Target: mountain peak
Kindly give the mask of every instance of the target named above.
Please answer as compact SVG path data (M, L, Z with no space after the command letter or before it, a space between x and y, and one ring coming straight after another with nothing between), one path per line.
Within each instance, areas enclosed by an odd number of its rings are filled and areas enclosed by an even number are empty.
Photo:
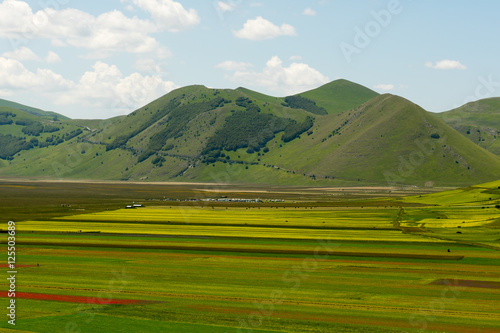
M356 83L343 79L338 79L312 90L299 94L302 96L310 99L316 101L317 105L326 109L329 114L339 113L348 110L361 104L379 95L377 93L370 89Z
M192 85L176 89L126 116L99 122L87 120L59 120L38 118L23 111L13 112L6 109L0 116L0 157L10 161L0 160L0 176L12 176L141 180L220 181L212 175L224 175L226 182L304 185L309 184L405 184L422 185L429 180L441 185L463 185L496 179L500 171L500 158L486 151L462 136L433 115L405 98L390 94L379 94L356 83L340 79L303 93L285 98L268 96L245 88L231 89L214 89L201 85ZM68 148L78 153L78 167L67 169ZM481 127L481 140L486 135Z

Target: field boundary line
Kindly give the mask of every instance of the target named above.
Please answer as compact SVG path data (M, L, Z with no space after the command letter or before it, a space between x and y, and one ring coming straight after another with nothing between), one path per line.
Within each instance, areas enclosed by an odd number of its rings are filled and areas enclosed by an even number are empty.
M353 257L369 257L390 258L413 259L436 260L461 260L465 256L447 255L415 254L391 253L357 252L346 252L322 250L290 250L268 249L231 248L211 247L186 246L164 245L145 245L136 246L128 244L96 244L69 242L50 242L28 241L23 241L24 245L59 246L91 247L104 248L117 248L140 249L165 250L179 250L194 251L217 252L257 253L262 254L278 254L317 255L344 256Z

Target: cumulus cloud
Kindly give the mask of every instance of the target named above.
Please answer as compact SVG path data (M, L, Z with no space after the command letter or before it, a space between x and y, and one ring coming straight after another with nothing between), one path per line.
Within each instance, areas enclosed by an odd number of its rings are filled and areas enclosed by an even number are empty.
M230 2L218 1L217 4L217 10L224 12L228 11L232 11L234 10L236 6L235 4Z
M107 64L98 60L94 65L92 70L84 73L77 84L76 84L64 94L55 95L55 104L62 105L72 105L79 104L102 108L121 109L127 111L133 110L144 105L178 87L173 82L163 80L159 75L142 75L139 73L133 73L127 76L123 75L117 66Z
M196 11L193 9L186 10L180 3L172 0L133 0L134 4L151 15L157 24L161 27L172 32L176 32L190 28L199 24L201 20Z
M51 63L51 64L60 62L62 61L58 54L52 51L49 51L45 59L47 63Z
M278 26L260 16L255 19L251 19L247 20L242 29L237 31L233 31L234 35L239 38L252 40L257 41L271 39L281 36L293 36L297 35L296 31L294 27L288 24L283 24L280 26Z
M1 56L8 59L17 60L21 62L28 61L41 61L43 60L30 49L23 46L11 52L4 52ZM62 61L58 54L52 51L49 51L44 59L46 62L51 64L60 62Z
M64 46L69 45L81 48L96 50L99 56L105 56L112 52L117 51L135 53L153 52L159 48L159 44L150 34L159 30L158 26L149 20L142 20L136 17L130 18L126 16L121 12L116 10L102 14L97 17L85 12L75 9L56 10L51 7L34 12L28 4L22 1L11 0L0 3L0 37L10 38L14 47L24 44L27 40L38 38L45 38L50 39L53 46Z
M288 67L284 66L280 58L274 55L266 64L261 72L245 69L234 70L229 78L236 82L251 86L263 87L277 93L287 95L299 93L329 82L329 78L307 64L301 63L291 63Z
M425 65L426 67L435 69L446 70L458 69L463 70L467 69L467 67L458 61L454 60L442 60L434 63L430 62L426 62Z
M0 57L0 96L10 96L18 92L36 92L43 96L50 97L55 105L82 106L88 106L123 113L127 113L144 105L178 87L174 82L164 80L160 75L153 73L145 75L136 72L126 76L114 65L110 65L98 60L91 70L84 73L77 83L47 69L40 68L35 71L28 70L21 62L17 60ZM95 114L95 117L102 117L102 114Z
M159 48L159 43L152 37L147 34L157 30L151 22L134 18L129 18L119 11L115 11L110 12L99 15L96 19L92 18L87 22L81 22L80 26L75 26L74 30L65 35L67 43L73 46L98 50L102 53L117 51L123 51L133 53L142 53L153 52ZM63 25L63 23L69 17L61 13L61 21L56 21L58 26Z
M375 89L386 91L394 90L395 88L396 87L392 84L378 84L373 87Z
M139 72L146 73L152 73L157 74L163 72L163 70L161 65L157 60L150 58L146 58L144 59L138 59L135 63L135 67Z
M57 39L52 39L51 41L51 45L57 47L65 47L67 44L62 41L63 40Z
M63 78L62 76L48 69L37 69L35 73L27 69L21 62L17 60L0 57L0 78L0 89L7 91L29 89L34 89L40 91L61 91L69 88L72 86L72 82Z
M0 5L0 36L2 37L13 38L18 37L21 33L27 34L31 32L27 29L29 25L34 25L33 14L31 8L27 3L20 1L3 1Z
M240 62L230 61L225 61L223 62L218 64L214 67L228 71L243 71L253 66L251 63Z
M40 61L40 58L30 49L26 47L23 46L11 52L6 52L2 54L3 57L16 60L23 61Z
M312 9L309 7L305 9L302 14L308 16L314 16L316 15L316 11Z
M0 96L5 97L10 97L14 95L14 92L10 90L2 89L0 89Z

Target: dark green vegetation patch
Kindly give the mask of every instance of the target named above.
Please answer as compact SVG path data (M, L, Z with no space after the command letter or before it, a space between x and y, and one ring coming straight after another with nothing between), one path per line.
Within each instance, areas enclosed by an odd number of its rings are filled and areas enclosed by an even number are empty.
M139 155L138 162L142 162L160 150L166 144L166 140L170 138L177 138L181 136L186 125L199 114L213 110L224 105L225 99L221 97L217 97L208 101L194 104L186 104L173 108L169 113L169 118L159 123L164 126L162 130L151 136L147 149Z
M276 133L284 130L292 122L288 119L280 118L270 114L261 113L254 108L250 108L245 111L237 111L227 118L224 125L209 141L203 153L207 153L216 150L236 150L240 148L248 148L254 151L258 151L266 145L266 143L272 139Z
M288 106L292 108L301 109L305 110L318 115L324 115L328 114L328 113L325 108L318 106L314 101L307 98L303 97L300 95L297 95L293 96L289 96L285 98L285 101Z
M0 134L0 158L5 159L11 159L13 155L23 150L27 150L33 148L33 146L31 143L27 142L23 138L10 135L6 135Z
M299 123L293 120L289 123L289 125L285 127L284 133L282 137L282 141L287 142L291 141L298 137L303 133L307 131L313 126L314 122L314 118L308 116L305 120Z

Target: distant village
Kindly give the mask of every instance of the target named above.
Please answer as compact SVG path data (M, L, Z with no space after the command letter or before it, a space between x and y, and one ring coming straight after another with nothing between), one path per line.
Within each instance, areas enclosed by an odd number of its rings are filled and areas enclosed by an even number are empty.
M227 198L221 197L223 198L208 198L199 200L199 201L218 202L238 202L251 203L255 203L274 202L272 203L280 202L284 202L284 200L282 199L269 199L263 200L259 198L253 199L233 198Z
M286 202L282 199L271 199L249 198L229 198L224 196L219 198L208 198L198 199L194 198L188 199L175 199L171 198L157 199L144 199L147 201L157 201L178 202L222 202L229 203L227 202L242 203L275 203ZM133 203L135 204L125 206L129 209L144 207L145 206L141 204L137 204Z

